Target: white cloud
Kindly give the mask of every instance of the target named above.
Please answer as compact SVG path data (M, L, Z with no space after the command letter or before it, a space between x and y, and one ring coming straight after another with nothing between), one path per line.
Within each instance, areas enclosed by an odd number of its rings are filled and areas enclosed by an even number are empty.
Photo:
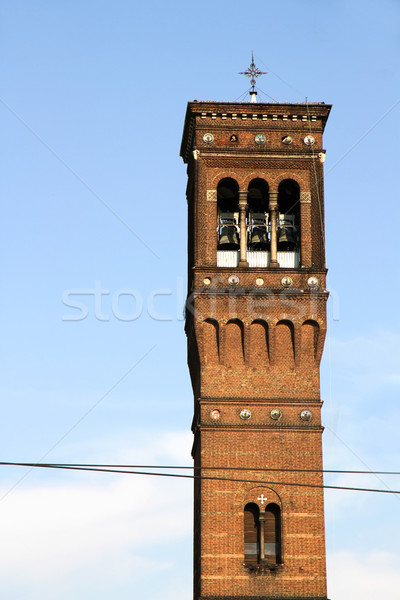
M127 475L61 473L62 483L32 483L30 478L26 479L0 502L0 526L2 542L0 546L0 596L8 599L26 597L32 600L83 598L131 598L135 589L138 597L146 598L145 594L138 591L145 584L146 589L163 584L167 593L170 578L176 576L177 561L187 563L186 576L191 578L192 498L192 481L176 479ZM149 454L163 453L167 458L181 451L186 436L167 433L157 439L147 439ZM8 491L5 487L0 490L1 495Z
M346 551L332 554L328 559L328 596L334 600L353 600L357 599L368 600L400 600L400 556L386 552L373 552L361 554L356 554ZM373 539L370 544L373 545Z

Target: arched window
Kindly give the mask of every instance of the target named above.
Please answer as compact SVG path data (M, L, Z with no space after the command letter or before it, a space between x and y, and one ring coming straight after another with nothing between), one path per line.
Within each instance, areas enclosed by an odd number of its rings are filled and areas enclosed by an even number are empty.
M280 183L278 190L278 206L279 210L278 231L278 251L291 251L298 250L300 246L300 189L298 184L294 180L286 179Z
M280 519L280 507L276 504L268 504L265 510L264 535L264 550L265 560L274 564L278 564L281 563L281 544L280 539L281 535L280 532L281 528Z
M281 557L281 521L280 508L277 504L273 503L268 504L265 510L261 509L254 503L248 503L244 509L244 565L253 568L265 567L274 568L282 562Z
M258 178L252 180L249 185L248 190L248 248L254 250L268 250L270 245L268 233L269 188L267 182L262 179Z
M228 178L224 178L219 183L217 189L217 196L218 218L217 230L218 238L217 242L219 250L237 250L239 247L239 209L238 205L239 195L239 188L237 183L234 179Z
M245 506L244 513L244 554L245 564L252 565L257 565L259 561L259 509L257 505L253 503L250 503Z

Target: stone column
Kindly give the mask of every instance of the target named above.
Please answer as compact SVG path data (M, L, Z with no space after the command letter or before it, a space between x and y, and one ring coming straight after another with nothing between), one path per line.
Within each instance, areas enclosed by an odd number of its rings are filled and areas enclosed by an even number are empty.
M270 191L269 196L269 207L271 227L270 250L270 267L279 267L279 264L277 260L277 237L278 215L278 191L273 191L275 192Z
M260 533L259 537L260 543L260 562L262 563L265 559L265 512L261 509L260 508L259 519L259 523Z
M247 252L247 230L246 223L247 201L247 191L239 191L239 201L240 223L240 256L239 267L248 267L249 265L246 254Z

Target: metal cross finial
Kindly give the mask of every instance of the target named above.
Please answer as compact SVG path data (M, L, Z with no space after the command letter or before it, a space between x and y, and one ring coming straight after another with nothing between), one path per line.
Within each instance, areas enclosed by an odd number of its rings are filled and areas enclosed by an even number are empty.
M256 66L254 62L254 55L252 51L252 58L250 66L246 71L238 73L245 75L250 78L250 81L252 88L249 93L252 97L252 101L255 102L255 97L257 93L255 89L256 79L262 75L267 73L259 70Z

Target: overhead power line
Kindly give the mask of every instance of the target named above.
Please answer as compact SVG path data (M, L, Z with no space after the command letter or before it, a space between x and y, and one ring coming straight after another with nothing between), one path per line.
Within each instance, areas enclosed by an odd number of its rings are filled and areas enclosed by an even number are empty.
M139 475L178 478L223 481L229 482L252 483L256 483L260 485L276 485L313 488L368 492L392 494L400 494L400 490L386 490L371 488L367 488L340 486L293 482L267 481L259 479L243 479L237 478L202 475L195 475L168 473L160 473L144 471L130 470L137 467L121 465L117 467L110 465L96 465L92 466L86 465L34 463L0 462L0 466L17 466L35 468L41 468L106 473ZM194 467L168 467L153 466L140 468L165 468L178 469L180 468L191 469ZM314 470L307 471L299 469L293 472L309 472L322 473L322 471ZM236 470L224 467L214 468L210 467L211 470ZM284 471L281 469L274 469L274 471ZM249 469L256 470L264 471L264 469ZM293 471L288 469L286 472L291 472Z
M45 466L50 465L54 467L58 466L63 467L85 467L98 468L127 469L162 469L185 470L213 470L236 471L269 471L278 472L321 473L344 474L359 474L374 475L378 474L385 475L400 475L400 472L390 471L355 470L323 469L304 469L299 468L291 469L287 468L257 467L248 467L204 466L199 467L193 466L165 465L149 465L127 464L119 464L81 463L25 463L3 462L0 461L0 465L21 466Z

